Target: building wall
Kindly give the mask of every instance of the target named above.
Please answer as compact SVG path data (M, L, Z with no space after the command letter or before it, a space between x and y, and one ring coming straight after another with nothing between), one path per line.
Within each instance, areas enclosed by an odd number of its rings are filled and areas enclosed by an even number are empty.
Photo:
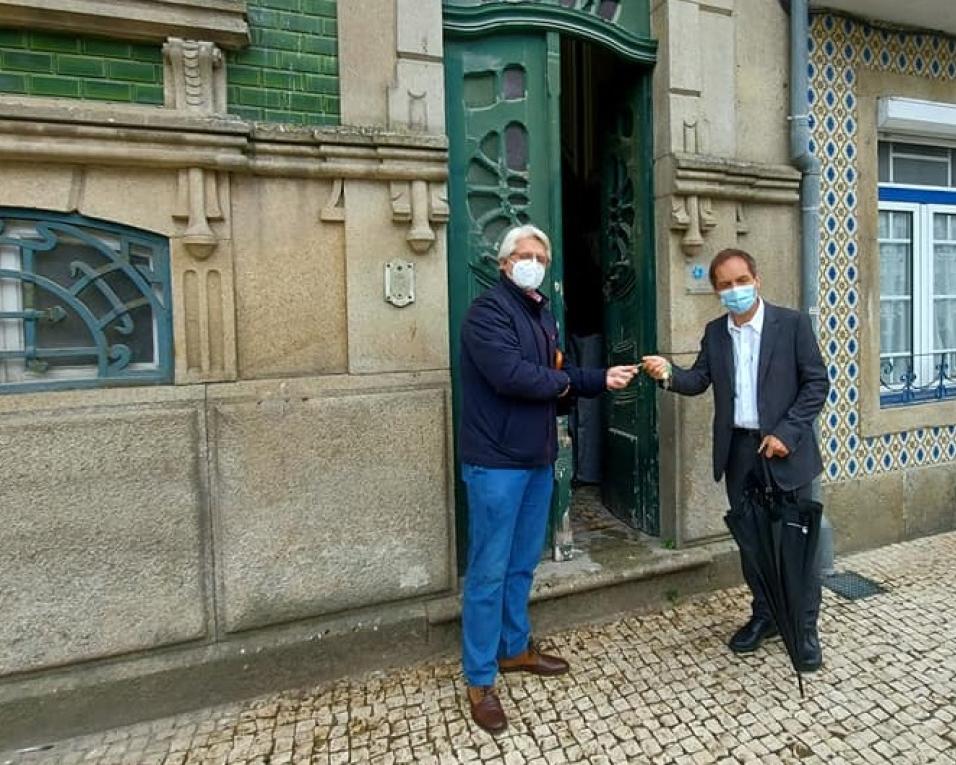
M253 639L266 646L354 629L372 605L381 621L424 596L451 592L456 582L452 529L444 184L448 163L442 121L408 126L408 104L421 90L395 70L407 40L427 29L439 47L427 72L433 116L442 114L440 3L387 3L393 11L375 16L358 12L349 4L281 2L250 2L253 47L223 56L212 45L166 50L163 105L36 97L30 93L0 95L0 116L18 120L0 139L0 207L73 213L159 234L170 243L175 385L0 395L0 459L7 468L0 495L5 514L0 546L14 552L0 563L2 624L0 638L0 720L24 698L231 656ZM293 85L314 100L282 102L238 113L221 96L286 86L273 76L292 61L311 63L295 72ZM338 49L345 69L361 73L369 89L384 98L338 128ZM401 308L385 301L385 268L391 262L415 266L417 300ZM391 41L382 66L372 69L364 58L372 40ZM416 41L416 75L428 63ZM25 39L54 39L29 31Z
M956 103L956 40L935 33L883 28L879 25L833 14L814 15L811 30L811 111L813 122L813 147L822 164L820 342L833 387L821 420L825 475L838 533L846 547L870 546L952 528L956 522L956 403L935 401L889 409L879 407L879 254L877 242L876 99L883 95Z
M0 93L6 93L160 105L163 101L162 54L159 45L135 44L127 41L46 33L40 30L0 29Z
M334 0L314 0L295 4L280 0L248 0L250 44L241 50L227 51L229 113L250 120L297 124L336 125L339 117L338 60L336 6ZM137 43L126 40L51 33L42 29L0 29L0 93L5 93L159 105L163 103L163 68L161 44Z
M669 0L655 5L652 17L654 34L660 41L660 57L654 73L658 327L660 352L686 367L694 362L705 323L723 313L705 275L711 258L724 247L739 247L753 253L759 264L763 293L772 303L799 305L798 206L799 173L790 166L787 129L788 97L788 17L779 4L753 0L728 0L706 4ZM661 535L680 544L696 544L726 535L724 485L714 483L711 455L712 400L710 393L694 398L665 394L660 395Z
M833 387L820 421L824 496L839 550L860 549L956 527L956 405L951 401L881 410L879 402L879 259L876 238L876 98L884 94L956 103L956 42L937 34L885 29L846 17L822 14L812 19L810 103L814 149L822 163L820 342ZM655 99L660 349L686 365L694 359L704 323L722 312L706 284L696 286L691 275L723 247L739 246L753 253L760 267L763 293L771 302L799 306L799 228L796 177L789 165L789 18L779 4L741 0L704 4L670 0L656 4L652 17L662 53L655 74ZM724 490L712 479L710 450L697 447L710 441L712 406L709 394L695 399L661 396L661 498L663 536L693 545L723 535ZM736 184L735 172L763 178L749 190ZM708 183L692 183L691 173L712 174Z
M282 0L250 0L248 12L252 39L249 47L229 54L229 112L247 119L300 124L337 124L339 112L336 3L332 0L310 0L299 3L289 3Z

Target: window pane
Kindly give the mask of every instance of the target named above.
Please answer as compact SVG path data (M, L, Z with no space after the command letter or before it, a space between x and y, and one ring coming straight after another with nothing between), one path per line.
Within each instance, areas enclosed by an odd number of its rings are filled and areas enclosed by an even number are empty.
M890 388L901 388L906 381L906 377L912 367L912 359L908 356L899 356L895 357L881 358L880 363L880 385Z
M890 182L890 148L888 143L881 141L878 145L878 178L879 182L884 183Z
M949 149L944 147L932 146L922 144L902 143L893 143L893 148L894 154L911 154L920 156L940 158L949 158Z
M526 94L526 80L524 68L519 66L509 66L504 70L502 79L503 97L507 100L519 100L525 98Z
M880 318L881 354L911 353L912 347L912 316L911 301L907 299L897 299L893 300L881 300L880 307Z
M495 85L496 81L495 74L491 72L482 72L480 73L470 73L465 75L463 86L464 101L467 106L473 108L481 108L495 104Z
M941 296L956 296L956 244L936 244L934 254L934 294Z
M891 212L892 220L892 227L891 225L892 238L904 240L910 244L912 240L912 226L913 218L911 213L905 212Z
M22 321L16 318L0 319L0 351L19 351L23 349ZM15 312L22 311L20 281L12 279L0 279L0 311ZM20 271L19 249L11 246L0 246L0 268L15 271ZM19 378L20 365L4 359L0 359L0 383L8 382ZM12 236L9 230L4 232L8 236Z
M881 296L880 319L881 355L903 353L908 354L912 352L912 304L913 216L912 212L880 210L879 215L880 289Z
M956 298L934 299L934 352L956 350Z
M506 163L508 168L518 171L523 171L527 169L529 155L528 134L523 125L516 123L510 123L505 130L505 143Z
M898 244L884 244L880 246L881 296L885 297L904 296L908 297L911 293L911 259L908 245Z
M948 187L949 183L949 162L940 162L935 160L895 157L893 161L893 182L902 184L936 186Z
M103 329L109 344L123 344L132 351L132 358L138 363L155 363L152 312L148 304L142 304L141 296L122 272L106 272L80 292L85 307L99 317L108 315L121 305L127 308ZM46 312L61 310L67 315L57 321L40 321L36 323L36 344L42 348L61 349L89 346L90 342L89 332L73 309L62 306L62 302L45 290L32 290L29 285L24 285L24 293L35 293L29 307ZM76 283L77 264L83 264L90 269L110 269L110 263L98 249L63 236L57 249L36 258L36 272L67 290ZM45 363L51 366L77 366L91 363L89 356L66 355L48 358Z
M106 384L115 379L151 383L168 381L171 368L168 253L165 242L145 232L115 226L102 228L95 221L36 211L0 211L0 222L4 243L0 248L0 265L8 274L0 283L0 390L7 393L21 383L44 387L66 387L71 379Z

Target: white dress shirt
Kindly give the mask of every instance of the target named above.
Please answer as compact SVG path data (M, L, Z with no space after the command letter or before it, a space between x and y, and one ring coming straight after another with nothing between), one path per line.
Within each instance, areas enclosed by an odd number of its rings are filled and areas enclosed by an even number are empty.
M760 343L764 319L764 303L758 296L759 305L753 317L748 322L738 327L734 322L731 314L727 314L728 330L732 339L735 367L734 394L734 427L759 430L759 415L757 405L757 384L760 350Z

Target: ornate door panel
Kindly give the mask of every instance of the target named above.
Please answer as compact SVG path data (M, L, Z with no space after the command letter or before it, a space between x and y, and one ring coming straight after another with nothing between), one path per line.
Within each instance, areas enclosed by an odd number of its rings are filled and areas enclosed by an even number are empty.
M652 183L649 144L650 128L649 76L645 75L638 86L624 89L604 140L601 256L604 286L606 347L609 365L639 363L642 355L655 352L654 279L654 255L651 216ZM640 375L627 389L607 395L605 410L606 433L602 499L612 512L633 527L653 535L659 534L656 387L645 375Z
M540 289L552 298L552 307L561 327L564 306L561 298L560 169L557 110L559 94L558 36L542 34L505 34L461 41L445 40L447 122L449 137L449 197L451 212L449 227L449 287L454 408L456 425L460 409L458 377L459 333L462 320L473 299L498 280L497 248L505 229L531 222L546 231L552 239L554 261L547 281ZM456 475L459 560L463 566L467 527L464 492Z

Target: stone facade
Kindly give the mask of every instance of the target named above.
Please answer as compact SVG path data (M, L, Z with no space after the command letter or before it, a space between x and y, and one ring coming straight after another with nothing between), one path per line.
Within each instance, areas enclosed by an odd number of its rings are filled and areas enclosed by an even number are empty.
M810 47L812 149L822 164L820 268L820 342L833 388L820 422L824 497L838 550L860 549L954 528L956 405L949 400L881 410L879 396L879 258L876 240L876 98L889 95L954 103L954 39L935 33L906 30L819 11L812 16ZM701 3L673 0L657 4L653 19L662 50L655 87L657 175L658 270L661 280L658 323L661 348L687 363L694 358L702 325L719 311L713 298L694 294L692 271L724 247L740 246L757 256L767 299L786 305L799 306L797 174L788 164L788 16L777 3ZM710 400L663 396L661 400L661 506L664 535L692 545L723 534L723 490L712 483L709 451L698 446L709 441Z
M428 609L454 612L456 585L446 224L449 214L441 0L309 0L115 0L117 40L98 40L97 0L70 0L61 14L45 15L43 0L0 0L0 206L73 214L159 235L169 243L173 359L170 385L0 395L1 548L14 551L0 566L0 721L93 685L150 678L158 689L170 668L199 666L332 635L360 646L380 626L402 624L409 641L428 642ZM814 148L824 163L820 338L835 390L823 417L826 499L841 549L864 548L954 527L956 417L951 402L880 411L873 369L873 284L875 98L888 93L956 103L952 38L887 31L843 17L818 14L812 26ZM686 364L693 360L704 323L720 311L706 283L706 263L723 247L741 246L758 257L766 298L785 305L799 305L799 174L790 164L788 126L788 17L779 3L762 0L659 0L651 5L652 33L659 43L653 81L658 351ZM660 536L705 558L724 540L724 492L711 480L709 399L660 396ZM550 5L588 9L596 26L601 5L548 0Z
M23 698L201 663L238 652L252 630L276 644L329 630L348 633L362 619L339 616L375 606L379 623L423 596L450 593L456 581L450 488L450 400L444 227L447 154L443 123L440 3L384 3L373 24L348 4L309 3L315 17L266 2L176 0L167 18L124 22L120 51L156 50L150 82L159 83L159 104L107 102L84 88L43 98L35 87L0 96L0 209L29 208L148 231L169 241L174 385L17 393L0 397L0 453L8 471L0 489L5 515L0 545L16 552L0 565L0 597L5 615L0 656L0 707L9 711ZM95 3L76 2L76 15L45 27L41 4L21 18L0 3L0 26L11 20L0 62L19 44L61 42L99 66L95 73L122 74L88 46L84 24ZM400 307L385 300L386 263L413 264L415 300ZM177 12L191 17L204 5L211 15L209 40L174 34ZM306 100L273 101L291 67ZM339 123L338 68L348 89L361 76L361 99L343 99ZM237 7L240 30L215 31ZM46 50L42 65L62 71L60 53ZM423 54L415 36L425 29L434 48ZM314 20L285 33L269 27ZM412 47L415 62L399 66ZM18 75L2 69L0 84Z

